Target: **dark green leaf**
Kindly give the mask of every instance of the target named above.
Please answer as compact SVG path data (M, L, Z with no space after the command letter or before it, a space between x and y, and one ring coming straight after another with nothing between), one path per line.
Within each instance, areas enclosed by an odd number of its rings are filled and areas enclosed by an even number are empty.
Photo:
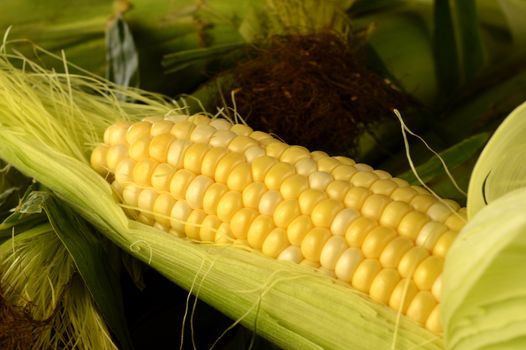
M106 323L117 339L122 349L133 349L125 318L119 274L113 269L108 255L104 248L102 240L86 221L78 215L69 207L51 195L44 205L45 211L54 230L71 255L82 278Z
M114 82L119 85L127 87L131 86L136 88L139 84L139 76L138 72L139 64L138 55L132 34L128 26L120 15L112 23L106 33L106 45L107 73L107 79Z
M478 21L476 4L474 0L464 0L460 1L455 1L456 15L462 51L464 77L466 81L469 81L478 75L483 65L484 61L484 56Z

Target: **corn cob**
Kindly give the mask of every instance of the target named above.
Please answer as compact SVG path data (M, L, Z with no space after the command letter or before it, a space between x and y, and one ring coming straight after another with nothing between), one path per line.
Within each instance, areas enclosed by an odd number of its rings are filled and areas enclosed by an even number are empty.
M301 146L289 146L266 133L255 131L243 124L233 124L223 118L211 119L202 115L189 116L182 115L163 118L151 117L135 123L119 122L106 129L103 143L95 148L91 156L92 167L110 180L132 218L178 236L202 242L235 243L250 247L270 257L311 266L367 294L374 300L401 312L434 332L441 333L440 315L441 273L446 251L465 222L465 210L451 200L439 200L426 190L368 166L344 157L332 157L321 151L310 152Z

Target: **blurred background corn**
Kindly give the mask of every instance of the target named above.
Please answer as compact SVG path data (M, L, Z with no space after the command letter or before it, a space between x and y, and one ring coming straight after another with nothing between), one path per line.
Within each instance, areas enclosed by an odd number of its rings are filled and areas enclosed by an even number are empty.
M345 157L331 157L322 151L311 152L301 146L290 146L263 132L255 131L243 124L233 124L222 118L211 119L203 115L179 115L162 118L146 118L137 123L117 122L105 130L104 143L95 148L91 156L92 167L109 179L130 214L139 221L179 236L198 241L242 244L271 257L315 267L365 293L375 300L403 313L436 333L441 332L439 311L442 268L447 251L465 221L465 210L454 201L439 199L423 188L410 185L405 181Z

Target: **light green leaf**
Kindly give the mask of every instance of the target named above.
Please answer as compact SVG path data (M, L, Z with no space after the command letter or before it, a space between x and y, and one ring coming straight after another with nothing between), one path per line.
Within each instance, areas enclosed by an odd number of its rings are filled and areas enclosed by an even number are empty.
M511 31L515 45L523 51L526 45L526 1L522 0L497 0L500 6L507 19L510 31Z

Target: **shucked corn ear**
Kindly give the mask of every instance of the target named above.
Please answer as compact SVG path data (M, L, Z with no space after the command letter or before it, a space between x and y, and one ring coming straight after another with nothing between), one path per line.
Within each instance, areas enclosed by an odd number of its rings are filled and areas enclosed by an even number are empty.
M103 144L98 145L91 154L91 166L109 179L130 215L140 221L176 235L198 241L241 244L271 257L315 267L365 293L374 300L401 312L434 332L441 333L440 312L441 276L444 259L450 245L465 222L465 210L453 201L438 199L422 187L413 186L384 172L344 157L331 157L320 151L311 152L301 146L289 146L266 133L255 131L243 124L232 124L223 118L211 119L203 115L162 117L150 117L138 122L119 121L106 129Z

